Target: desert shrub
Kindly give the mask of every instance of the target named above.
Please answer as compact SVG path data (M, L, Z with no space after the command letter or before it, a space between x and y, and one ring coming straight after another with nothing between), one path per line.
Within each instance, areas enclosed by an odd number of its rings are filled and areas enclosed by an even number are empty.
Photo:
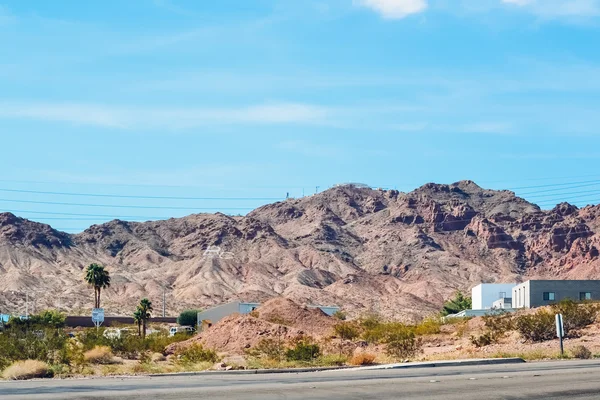
M368 353L358 353L351 358L349 363L352 365L358 366L365 365L371 365L373 364L376 357L374 354Z
M96 364L108 364L112 363L113 358L113 354L110 347L106 346L97 346L92 349L85 352L84 355L84 360L89 363Z
M254 318L259 318L259 312L256 310L254 310L250 312L249 315Z
M319 357L316 361L316 364L322 366L342 366L346 364L348 360L348 357L342 355L342 356L335 354L329 354L327 355L323 355Z
M414 328L414 333L417 335L427 335L438 334L441 332L442 320L439 318L434 317L430 317L424 319L418 324Z
M524 339L531 342L540 342L553 339L556 333L555 326L555 315L547 310L541 309L534 314L528 315L522 315L515 318L515 327Z
M143 351L145 352L140 353L139 358L139 362L142 364L148 364L152 363L152 353L148 351Z
M5 369L2 374L4 379L13 380L23 380L28 379L50 377L52 372L48 365L44 362L37 360L22 360L14 363Z
M362 317L359 321L360 326L366 331L375 329L381 325L382 321L381 317L377 314L373 313L369 313Z
M216 363L219 359L216 352L210 349L206 349L200 344L197 343L185 348L178 350L175 354L178 359L181 363L188 363L190 364L204 362Z
M72 339L67 342L66 349L67 362L72 370L75 372L81 372L85 366L86 362L84 354L84 348L82 344L76 340Z
M39 314L30 316L30 322L33 324L43 325L49 327L58 328L62 328L65 326L66 316L62 313L56 310L45 310Z
M334 332L336 336L344 340L353 340L360 336L360 330L356 323L349 322L344 321L339 323L334 326Z
M471 297L466 297L462 292L458 291L453 298L445 302L441 312L442 316L448 316L446 315L456 314L464 310L471 309L472 305L472 301Z
M339 320L344 321L347 319L347 315L343 311L339 310L333 314L333 317Z
M493 343L494 343L494 341L490 332L488 332L481 335L476 336L472 336L471 335L470 340L472 344L479 348L487 346Z
M297 337L292 342L292 347L287 350L285 354L287 361L312 361L318 358L321 354L320 346L314 342L312 338L308 337Z
M552 311L556 314L562 314L563 318L564 332L565 336L575 336L577 331L594 323L600 311L600 305L597 303L587 303L579 304L569 299L564 299L557 303L552 305Z
M488 315L482 317L486 328L486 332L477 336L471 336L470 339L471 343L477 347L484 347L494 343L498 343L501 338L505 336L507 332L514 329L515 324L513 318L510 314L502 313L504 314Z
M285 348L281 340L274 339L270 338L262 338L255 347L246 351L246 354L252 357L273 360L278 360L280 361L283 357L285 352Z
M582 345L578 345L571 349L572 356L575 358L582 359L588 359L592 358L592 352L586 347Z
M32 359L42 361L51 364L55 364L66 363L66 349L67 337L63 329L50 326L42 323L29 320L22 321L18 319L11 319L5 326L3 331L0 335L0 369L5 368L16 361Z
M406 359L415 357L422 349L422 343L421 339L416 337L415 333L400 324L398 324L387 332L383 341L386 345L386 354L397 359Z
M202 310L193 309L191 310L186 310L180 313L180 314L177 319L177 324L184 326L190 326L195 327L197 324L197 317L198 313Z

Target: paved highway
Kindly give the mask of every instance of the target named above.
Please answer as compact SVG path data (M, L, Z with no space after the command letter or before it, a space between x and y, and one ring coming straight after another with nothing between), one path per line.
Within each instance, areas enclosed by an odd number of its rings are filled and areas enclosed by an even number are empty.
M218 375L178 377L108 378L80 380L45 380L22 382L0 382L0 398L5 399L171 399L175 400L202 399L227 399L262 400L287 399L291 400L324 399L429 399L458 400L531 399L600 399L600 361L570 361L523 364L402 369L398 370L344 371L257 375Z

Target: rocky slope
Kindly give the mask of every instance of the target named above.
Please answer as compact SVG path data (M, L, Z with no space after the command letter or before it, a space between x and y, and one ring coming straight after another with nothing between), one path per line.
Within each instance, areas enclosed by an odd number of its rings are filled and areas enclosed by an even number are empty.
M37 308L60 307L76 312L88 312L94 295L82 282L83 268L92 261L107 265L113 277L113 285L105 292L104 304L110 314L129 314L141 297L149 297L159 309L164 285L167 289L167 310L173 313L185 307L203 307L237 298L248 301L263 301L281 295L302 304L339 305L352 313L370 309L392 317L411 319L438 309L442 302L457 289L467 290L479 282L513 281L529 277L600 278L599 248L600 205L580 209L568 204L561 204L551 211L544 211L509 192L485 190L469 180L449 185L428 184L410 193L343 186L334 188L313 196L283 201L258 208L244 217L233 217L221 214L200 214L178 219L140 223L117 221L92 226L81 234L70 235L54 230L49 226L18 218L11 214L0 214L0 310L22 310L25 296L15 291L30 291ZM218 246L223 254L204 254L209 246Z

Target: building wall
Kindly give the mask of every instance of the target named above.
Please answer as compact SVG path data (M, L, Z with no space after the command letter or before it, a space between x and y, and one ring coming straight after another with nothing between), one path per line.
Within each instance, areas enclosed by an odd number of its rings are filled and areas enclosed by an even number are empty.
M531 308L543 306L558 302L566 298L576 301L580 301L580 293L587 292L591 294L591 300L600 300L600 280L531 280L517 286L513 291L513 308ZM544 293L554 293L554 300L544 300ZM521 296L519 301L515 301L515 293L519 296Z
M198 325L203 321L209 321L213 324L219 321L227 316L240 312L240 302L236 301L211 308L202 312L198 313Z
M482 284L475 286L472 290L472 310L479 310L490 309L495 301L503 297L508 297L516 283L505 283L501 284ZM501 297L501 293L505 293L505 295Z
M337 311L340 311L340 307L334 306L308 306L308 308L317 308L319 309L329 316L333 316Z
M230 315L238 313L241 314L248 314L256 309L260 304L258 303L244 303L236 301L211 308L202 312L198 313L198 322L199 326L203 321L210 321L211 324L214 324L224 318Z

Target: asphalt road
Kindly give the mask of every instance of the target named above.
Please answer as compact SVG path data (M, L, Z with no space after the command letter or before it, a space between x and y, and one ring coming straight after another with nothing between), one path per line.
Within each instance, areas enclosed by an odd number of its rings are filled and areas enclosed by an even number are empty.
M399 370L352 371L332 371L288 374L172 377L110 378L79 380L45 380L22 382L0 382L0 399L175 399L179 400L198 399L241 399L248 400L295 399L300 400L327 399L430 399L459 400L528 399L600 399L600 361L557 362L459 367L418 368Z

